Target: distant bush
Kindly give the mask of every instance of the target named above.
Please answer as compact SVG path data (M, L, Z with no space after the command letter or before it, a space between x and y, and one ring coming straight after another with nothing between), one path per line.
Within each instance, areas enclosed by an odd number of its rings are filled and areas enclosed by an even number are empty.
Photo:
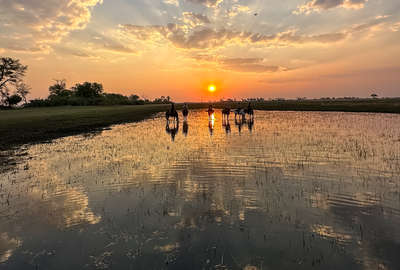
M31 99L29 103L24 106L26 107L46 107L51 106L50 103L51 102L47 99L33 99L32 101Z
M95 98L100 96L103 92L103 88L102 84L96 83L97 82L92 83L88 82L85 82L81 84L76 84L72 89L74 95L78 97L91 98Z
M132 104L128 97L124 96L120 94L114 94L110 93L112 94L103 94L102 97L102 104L100 105L130 105Z

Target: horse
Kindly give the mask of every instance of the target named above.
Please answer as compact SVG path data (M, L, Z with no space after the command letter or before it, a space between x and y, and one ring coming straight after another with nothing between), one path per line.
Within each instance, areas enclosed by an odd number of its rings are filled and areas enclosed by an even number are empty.
M254 123L254 118L250 118L247 122L249 132L251 133L253 129Z
M214 112L214 110L211 105L210 105L207 111L209 119L209 121L211 121L215 118L213 118Z
M225 108L222 110L222 115L224 120L225 119L229 121L230 110L231 112L230 108Z
M250 107L248 107L248 108L244 110L245 114L248 114L250 118L250 119L254 119L254 110Z
M210 108L206 111L208 112L208 116L210 117L214 114L214 110L211 108Z
M172 110L168 110L166 113L166 118L167 122L169 122L169 118L171 117L174 118L174 119L177 123L179 120L178 112L174 109L170 109Z
M246 120L245 119L245 116L246 114L244 109L240 108L234 110L235 116L235 121L236 121L238 114L242 121Z

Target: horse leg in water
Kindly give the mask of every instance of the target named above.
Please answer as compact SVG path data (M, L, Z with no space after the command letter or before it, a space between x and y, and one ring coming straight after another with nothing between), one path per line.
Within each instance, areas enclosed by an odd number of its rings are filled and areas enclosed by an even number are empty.
M177 123L179 120L178 112L176 110L174 113L174 118Z
M249 115L251 120L254 120L254 110L252 109L249 110Z
M169 122L170 113L167 111L165 116L167 121L167 125Z
M184 108L186 109L183 109L182 113L184 118L184 121L187 121L188 113L189 113L188 109Z

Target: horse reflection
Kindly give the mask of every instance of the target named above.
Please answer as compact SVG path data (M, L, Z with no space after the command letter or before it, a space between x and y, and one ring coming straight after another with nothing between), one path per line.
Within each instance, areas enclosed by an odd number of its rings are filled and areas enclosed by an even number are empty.
M242 127L245 123L245 120L242 118L236 119L235 117L235 124L238 129L239 134L241 133Z
M189 126L186 120L185 122L184 120L183 125L183 133L185 137L189 134L188 133Z
M184 118L184 121L187 121L187 119L189 112L187 104L185 102L182 112L182 114Z
M211 137L213 134L215 122L214 114L212 114L209 118L209 130Z
M248 120L247 121L248 128L249 132L252 132L254 124L254 118L255 117L251 118Z
M231 132L231 128L229 119L223 119L222 124L222 125L225 129L226 134L229 134Z
M179 122L173 121L173 122L172 126L167 120L166 128L166 132L171 136L171 140L174 141L175 139L175 137L179 130Z
M235 124L238 129L239 134L241 133L242 129L242 128L246 123L250 134L253 130L254 126L254 118L250 117L252 118L246 120L245 118L241 118L235 119Z

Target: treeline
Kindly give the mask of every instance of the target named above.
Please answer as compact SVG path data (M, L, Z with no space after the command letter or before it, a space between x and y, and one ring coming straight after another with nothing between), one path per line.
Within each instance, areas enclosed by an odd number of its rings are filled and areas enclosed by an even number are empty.
M164 104L171 103L171 98L162 96L153 100L142 98L135 94L129 96L113 93L105 93L102 84L95 82L89 82L79 83L70 88L67 88L66 80L55 80L55 83L49 87L49 94L47 98L43 99L34 99L28 102L26 97L30 92L30 87L24 83L24 79L28 66L22 65L18 59L4 57L0 57L0 109L9 109L19 105L23 102L23 107L38 107L61 106L69 105L74 106L103 105L132 105L155 104Z
M152 101L148 99L141 99L138 95L134 94L127 96L121 94L111 93L105 93L102 84L94 82L89 82L79 83L69 89L67 88L65 80L56 80L54 84L49 87L49 96L45 99L35 99L30 101L26 106L31 107L63 106L67 105L74 106L106 105L132 105L157 104L171 103L171 97L160 97Z

